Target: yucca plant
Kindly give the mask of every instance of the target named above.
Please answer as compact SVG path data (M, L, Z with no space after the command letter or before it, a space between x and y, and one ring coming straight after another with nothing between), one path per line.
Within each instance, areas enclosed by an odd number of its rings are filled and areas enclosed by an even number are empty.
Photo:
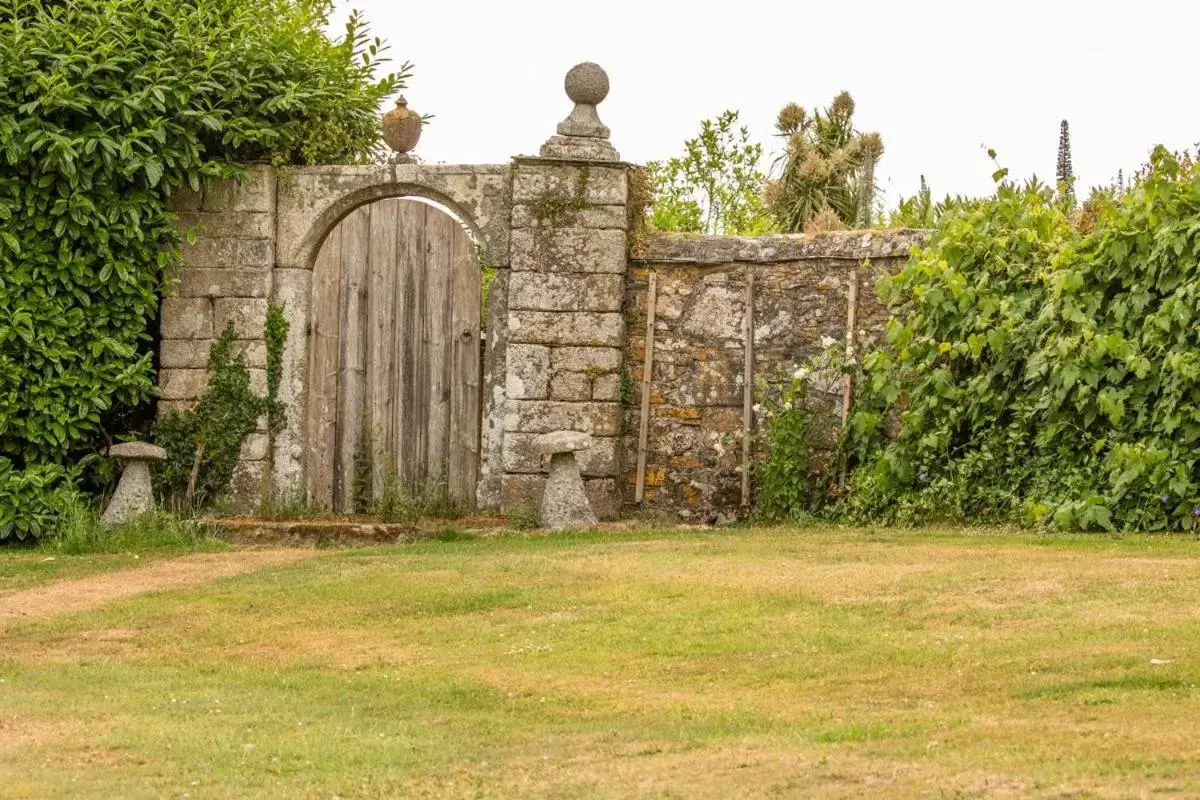
M767 184L766 201L781 230L791 232L806 231L815 220L821 219L821 229L829 229L833 214L842 225L868 225L875 194L874 168L884 152L880 134L857 132L853 126L854 102L848 92L841 92L824 112L816 111L811 114L795 103L790 103L779 112L776 125L779 136L785 140L785 150L775 161L773 169L774 179Z

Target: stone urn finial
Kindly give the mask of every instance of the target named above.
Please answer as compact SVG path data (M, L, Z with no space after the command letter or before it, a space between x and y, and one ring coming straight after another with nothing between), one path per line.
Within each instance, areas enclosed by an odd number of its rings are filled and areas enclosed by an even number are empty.
M122 463L122 473L117 488L102 517L103 522L117 524L127 522L154 510L154 500L149 465L151 461L164 459L167 453L163 448L143 442L128 442L112 446L108 453Z
M556 158L615 161L619 159L619 155L609 142L610 130L599 118L597 107L607 96L610 88L608 75L602 67L592 62L583 62L569 69L564 81L564 87L568 96L575 105L570 115L557 125L557 134L544 144L541 151L543 157Z
M407 101L403 95L396 100L396 108L384 115L382 119L383 137L388 146L396 153L394 160L401 162L411 161L413 157L408 154L415 148L420 138L423 124L420 114L408 108Z

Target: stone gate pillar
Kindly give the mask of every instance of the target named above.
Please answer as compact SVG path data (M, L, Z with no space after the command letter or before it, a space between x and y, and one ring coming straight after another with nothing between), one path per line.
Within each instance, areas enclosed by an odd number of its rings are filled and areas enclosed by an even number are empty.
M609 141L609 130L600 121L596 107L608 94L608 77L597 64L583 63L570 70L564 85L576 108L541 149L540 156L514 159L510 286L508 295L506 389L501 504L507 511L538 502L546 480L548 459L531 446L538 434L562 430L580 431L593 436L592 446L578 458L595 512L603 518L619 511L622 364L625 330L622 306L627 259L628 168Z

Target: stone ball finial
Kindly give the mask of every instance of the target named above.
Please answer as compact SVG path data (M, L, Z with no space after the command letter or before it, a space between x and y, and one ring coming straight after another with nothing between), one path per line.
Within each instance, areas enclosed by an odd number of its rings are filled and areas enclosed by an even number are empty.
M583 62L575 66L568 71L564 81L565 90L569 98L576 104L595 105L602 103L609 93L609 78L604 69L594 62Z
M566 92L575 105L571 115L558 125L557 131L560 136L581 138L604 139L609 138L609 130L601 121L598 115L596 105L607 97L609 89L609 81L606 73L598 64L585 62L575 66L568 72L564 81Z

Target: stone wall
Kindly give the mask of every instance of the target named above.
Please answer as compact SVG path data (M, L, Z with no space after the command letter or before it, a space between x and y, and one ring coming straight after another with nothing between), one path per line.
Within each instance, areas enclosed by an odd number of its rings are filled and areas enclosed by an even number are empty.
M194 236L195 242L183 246L184 265L178 270L174 290L162 303L159 387L159 416L191 407L207 387L207 360L214 341L231 321L237 333L238 347L245 357L254 391L263 395L266 390L266 349L264 337L268 300L271 296L275 255L277 183L273 169L251 168L249 182L221 182L206 194L187 192L174 195L169 206L179 215L178 227ZM244 442L232 492L249 506L261 491L268 458L268 440L264 424Z
M741 513L745 290L747 274L754 273L754 373L757 381L787 374L823 350L822 337L846 341L850 282L858 281L857 325L859 345L881 332L887 318L873 287L879 276L902 265L923 234L911 231L878 231L748 238L658 235L650 237L626 278L625 316L628 335L626 358L628 377L623 417L624 461L623 479L625 503L633 504L640 415L640 388L645 352L648 275L657 273L656 316L645 505L698 523L732 519ZM841 385L823 406L829 423L818 427L830 444L840 424Z
M657 274L657 313L645 504L696 521L713 521L741 514L741 476L745 291L747 274L755 274L754 316L755 381L788 372L820 351L821 337L846 338L848 285L858 281L858 328L865 338L880 332L885 318L872 287L877 276L899 265L922 234L904 231L751 238L684 236L641 236L633 262L629 255L631 166L621 162L595 109L608 92L608 77L594 63L573 67L564 85L575 108L535 157L518 157L506 165L423 165L406 156L389 165L295 168L279 175L267 168L252 169L250 182L218 184L205 195L180 194L171 206L197 241L186 247L176 292L162 303L161 413L191 406L207 386L206 361L213 342L227 322L233 321L257 391L265 391L264 325L269 299L283 306L291 324L279 393L289 416L270 453L262 430L245 442L233 492L243 507L253 507L266 491L290 500L304 489L306 456L313 440L307 432L313 265L325 236L352 210L378 199L414 196L436 201L456 214L478 242L485 262L501 270L492 287L484 376L479 505L510 510L540 502L549 460L533 448L538 435L561 430L590 433L593 445L578 457L595 513L608 518L633 501L637 462L641 371L645 353L647 276ZM835 399L830 391L825 435L836 435Z

